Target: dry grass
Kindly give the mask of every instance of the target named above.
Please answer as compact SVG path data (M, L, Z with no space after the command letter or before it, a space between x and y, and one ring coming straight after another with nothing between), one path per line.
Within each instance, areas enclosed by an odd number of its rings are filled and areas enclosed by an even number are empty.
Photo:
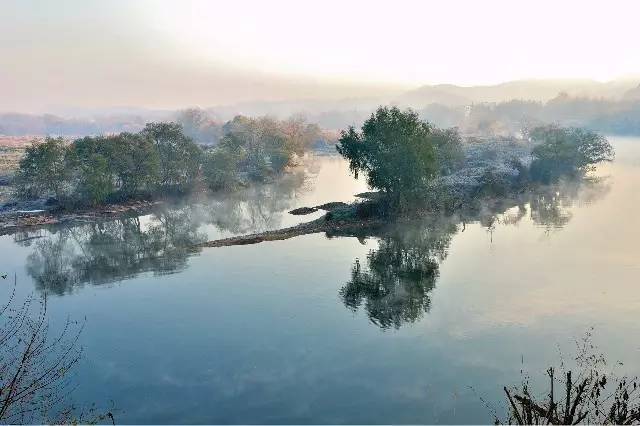
M42 137L34 136L6 136L0 135L0 176L12 175L17 168L20 160L23 157L26 147L35 141L37 142L42 140Z
M11 175L17 170L20 159L24 156L25 149L21 147L10 147L0 146L0 176L7 175Z
M43 140L43 136L10 136L0 135L0 147L7 148L21 148L23 149L34 141L39 141Z

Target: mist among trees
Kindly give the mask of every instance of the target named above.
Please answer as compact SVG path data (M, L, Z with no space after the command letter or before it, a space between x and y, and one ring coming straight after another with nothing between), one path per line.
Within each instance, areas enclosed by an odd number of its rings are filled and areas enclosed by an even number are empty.
M171 122L149 123L138 133L124 132L116 135L88 136L77 139L69 143L62 138L47 137L43 143L35 143L27 149L15 177L16 193L23 198L54 197L56 202L66 206L93 205L137 199L143 199L189 192L202 184L213 190L232 190L252 182L264 182L282 173L310 148L320 135L319 128L300 119L281 121L266 117L256 119L239 116L222 126L222 139L214 146L199 145L187 134L196 132L194 124L186 132L182 124ZM191 123L202 123L194 118Z

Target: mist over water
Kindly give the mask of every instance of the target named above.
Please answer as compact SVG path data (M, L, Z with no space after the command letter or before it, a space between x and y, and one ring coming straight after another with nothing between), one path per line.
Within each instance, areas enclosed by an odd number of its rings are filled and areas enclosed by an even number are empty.
M80 339L86 353L74 379L79 387L73 398L81 404L114 400L118 423L472 423L494 421L481 399L492 402L502 412L502 386L516 381L523 363L529 371L541 374L558 357L558 345L567 353L573 349L572 341L594 326L594 338L610 359L624 362L625 374L640 374L635 336L640 305L638 229L634 213L640 205L636 183L640 177L640 138L610 138L618 154L615 162L598 167L594 179L584 182L567 181L528 196L484 206L472 214L449 217L422 217L356 237L309 235L288 240L235 247L196 249L192 245L205 240L289 226L318 216L289 216L287 210L332 201L349 201L366 186L349 176L346 162L334 156L317 157L298 172L270 185L255 187L238 194L168 206L149 215L70 227L61 227L0 237L4 271L17 274L19 294L47 291L54 328L67 317L88 319Z

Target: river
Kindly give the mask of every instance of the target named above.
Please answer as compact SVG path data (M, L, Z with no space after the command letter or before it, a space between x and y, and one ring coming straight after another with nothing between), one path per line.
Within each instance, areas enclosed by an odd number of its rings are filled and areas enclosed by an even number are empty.
M624 374L639 374L640 232L634 216L640 204L640 138L610 138L618 154L614 162L597 168L598 179L583 185L564 185L519 205L507 205L497 213L488 208L473 217L450 219L419 218L387 234L332 238L318 234L256 245L195 250L192 245L209 239L284 227L319 216L288 216L289 209L332 201L348 201L367 186L349 176L347 165L337 157L320 156L303 170L274 185L248 190L238 195L168 207L155 214L69 228L61 227L0 237L1 271L17 277L18 297L47 292L53 333L67 317L86 321L79 341L85 353L72 378L77 388L71 396L77 405L115 406L117 423L492 423L491 407L504 414L502 386L519 383L523 367L535 378L562 355L570 358L577 340L593 327L593 340L610 361L621 361ZM8 297L10 276L0 290L0 298Z

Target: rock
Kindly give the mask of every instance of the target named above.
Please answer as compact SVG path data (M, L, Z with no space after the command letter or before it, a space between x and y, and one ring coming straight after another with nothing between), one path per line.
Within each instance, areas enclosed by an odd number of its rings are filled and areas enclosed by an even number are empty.
M347 204L343 202L329 202L324 204L316 206L315 209L323 209L321 210L331 211L339 208L348 207L348 204Z
M314 207L302 207L289 211L289 214L296 215L305 215L313 213L317 211L318 211L318 209Z

